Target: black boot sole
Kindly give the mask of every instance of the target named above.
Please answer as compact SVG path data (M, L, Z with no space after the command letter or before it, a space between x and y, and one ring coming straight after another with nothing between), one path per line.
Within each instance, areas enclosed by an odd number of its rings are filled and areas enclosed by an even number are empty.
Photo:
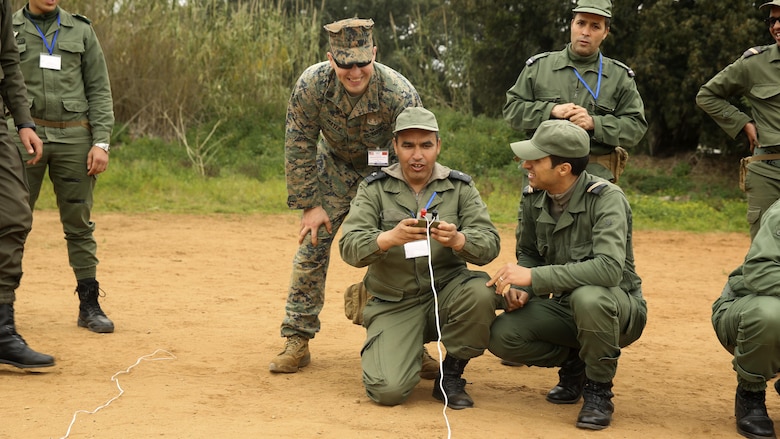
M51 367L55 365L54 361L48 363L30 364L24 364L11 361L10 360L0 359L0 364L5 364L13 366L22 369L40 368L47 367Z

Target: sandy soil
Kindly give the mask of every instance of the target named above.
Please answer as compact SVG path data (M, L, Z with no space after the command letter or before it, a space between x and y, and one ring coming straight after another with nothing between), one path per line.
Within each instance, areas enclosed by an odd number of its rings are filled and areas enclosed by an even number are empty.
M38 211L25 257L25 274L16 305L18 330L33 348L56 356L57 366L35 372L0 366L1 411L0 438L448 438L448 422L452 438L608 438L736 438L733 410L735 379L728 353L719 345L710 324L710 304L718 296L729 272L741 262L749 243L748 235L635 232L636 259L649 307L649 323L642 338L623 352L614 389L616 410L611 428L591 433L573 427L580 406L555 406L544 401L545 392L558 381L555 369L505 367L489 352L471 362L465 374L476 408L458 411L446 410L431 397L432 381L422 381L405 404L392 408L376 406L364 395L358 353L365 331L343 317L342 290L362 277L363 271L344 265L335 250L328 281L322 331L311 343L313 363L297 374L269 374L268 363L284 344L277 331L282 318L292 257L296 247L297 216L216 216L99 214L97 218L100 253L99 280L107 295L101 303L118 328L114 334L97 335L76 326L77 298L56 213ZM512 260L514 241L511 225L502 226L503 252L487 271ZM780 397L770 390L767 397L770 414L780 422ZM87 414L120 394L125 392L97 413Z

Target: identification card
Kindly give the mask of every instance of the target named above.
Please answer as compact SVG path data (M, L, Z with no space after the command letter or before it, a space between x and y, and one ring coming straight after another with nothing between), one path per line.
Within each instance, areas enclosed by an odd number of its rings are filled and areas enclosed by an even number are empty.
M389 151L385 149L378 149L376 150L368 150L368 166L389 166Z
M429 255L429 251L427 243L427 240L419 240L404 244L405 255L407 259L427 256Z
M61 70L61 55L50 55L45 53L41 53L40 58L40 62L39 67L43 69L56 70Z

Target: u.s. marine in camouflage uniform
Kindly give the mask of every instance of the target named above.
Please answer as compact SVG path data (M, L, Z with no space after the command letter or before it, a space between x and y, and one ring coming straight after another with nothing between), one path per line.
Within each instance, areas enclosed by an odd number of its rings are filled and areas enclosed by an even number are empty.
M285 154L289 208L303 210L298 240L300 245L294 260L284 321L281 326L281 335L287 338L284 351L271 361L269 368L271 372L293 373L310 362L308 342L320 328L319 314L324 304L324 289L332 241L346 214L359 184L368 174L395 161L391 146L392 132L395 119L405 107L422 105L419 95L409 81L396 71L375 61L376 51L372 36L373 21L369 19L346 19L324 26L329 33L330 45L328 60L308 67L299 78L290 97L286 121Z

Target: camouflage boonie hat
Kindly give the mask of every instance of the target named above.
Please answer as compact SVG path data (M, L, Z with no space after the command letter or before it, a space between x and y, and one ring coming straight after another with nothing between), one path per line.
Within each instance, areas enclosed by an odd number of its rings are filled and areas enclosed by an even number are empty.
M612 17L612 0L580 0L572 12L575 13L580 13L578 12L600 15L608 18Z
M328 31L331 51L332 56L339 64L346 65L354 63L363 63L370 62L373 57L373 46L372 29L374 23L372 19L359 19L353 18L342 20L329 24L323 27Z

